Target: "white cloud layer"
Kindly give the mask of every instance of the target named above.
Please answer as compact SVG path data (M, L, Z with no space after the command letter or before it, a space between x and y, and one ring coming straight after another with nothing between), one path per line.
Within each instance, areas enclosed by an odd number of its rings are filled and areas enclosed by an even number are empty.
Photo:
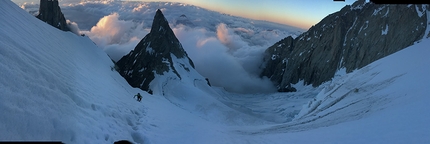
M78 24L74 22L69 21L71 20L66 20L67 26L69 27L70 31L78 35L80 35L80 30Z
M143 27L143 23L121 20L119 18L119 13L112 13L112 14L102 17L96 25L92 27L89 31L80 31L85 34L93 40L99 47L103 48L108 55L115 61L119 60L122 56L126 55L129 51L133 49L144 36L149 33L149 29Z
M127 54L130 50L134 49L137 44L150 30L153 18L157 9L161 9L166 18L169 22L171 27L195 65L198 72L209 79L212 85L222 87L232 92L247 93L274 92L276 89L268 78L259 78L260 71L259 67L262 61L263 53L265 49L281 39L290 35L295 37L302 33L304 30L288 26L269 22L252 20L238 17L231 16L189 5L177 3L141 2L118 2L114 1L108 2L87 1L78 3L62 3L62 10L65 16L73 27L72 30L87 35L115 61L119 60L122 56ZM35 6L28 4L21 7L24 8L34 8Z

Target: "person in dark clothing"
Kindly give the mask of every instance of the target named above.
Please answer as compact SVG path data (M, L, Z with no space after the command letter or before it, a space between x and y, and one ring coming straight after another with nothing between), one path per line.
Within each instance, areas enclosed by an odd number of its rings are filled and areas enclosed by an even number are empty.
M137 101L139 101L140 102L142 98L142 96L140 94L139 92L136 96L135 94L133 98L137 97Z

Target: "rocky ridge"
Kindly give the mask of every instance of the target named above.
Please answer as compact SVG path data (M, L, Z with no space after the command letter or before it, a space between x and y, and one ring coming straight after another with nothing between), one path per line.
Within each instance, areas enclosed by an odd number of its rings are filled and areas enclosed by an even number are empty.
M385 4L381 5L360 0L350 5L346 6L339 11L329 15L317 24L313 26L306 32L294 39L291 37L287 37L276 43L265 51L262 76L267 76L277 85L278 91L283 92L296 91L291 85L303 81L305 85L310 85L317 86L331 79L337 71L343 69L349 72L362 67L374 61L398 51L429 35L428 23L429 19L429 5L389 5Z
M66 22L66 20L62 12L61 13L61 9L59 6L58 0L40 0L40 4L39 13L36 17L41 20L47 23L52 26L64 31L70 31L70 30Z
M155 79L157 75L163 75L169 72L173 72L175 79L182 79L181 71L185 71L189 72L195 69L192 60L188 56L181 44L174 34L167 21L161 11L157 10L153 21L150 33L145 36L130 53L124 56L118 61L116 63L119 72L127 81L132 87L136 87L149 92L152 92L151 87L151 82Z

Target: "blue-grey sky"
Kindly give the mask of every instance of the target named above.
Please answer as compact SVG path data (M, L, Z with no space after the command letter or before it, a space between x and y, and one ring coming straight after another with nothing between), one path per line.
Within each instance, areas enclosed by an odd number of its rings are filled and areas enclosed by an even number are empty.
M189 4L224 13L236 16L260 20L265 20L288 25L294 26L305 29L309 29L311 26L316 24L326 16L339 10L346 5L350 5L356 0L346 0L342 2L330 0L130 0L131 1L142 1L149 2L154 1L173 2L177 2ZM39 0L11 0L19 5L25 2L34 2L38 4ZM86 0L59 0L61 4L84 1ZM122 0L125 1L130 1L128 0Z

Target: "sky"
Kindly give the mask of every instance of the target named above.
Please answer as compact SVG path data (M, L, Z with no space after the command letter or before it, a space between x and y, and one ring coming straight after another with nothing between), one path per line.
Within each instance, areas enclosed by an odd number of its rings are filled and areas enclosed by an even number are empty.
M177 2L189 4L224 13L236 16L260 20L264 20L284 24L301 28L306 30L320 21L326 16L339 10L346 5L350 5L356 0L346 0L343 2L329 0L262 0L160 0L164 2ZM19 5L24 2L39 2L39 0L11 0ZM79 2L82 0L60 0L60 3L71 2ZM126 1L140 1L151 2L155 0L123 0Z
M228 14L254 19L261 20L265 20L289 25L294 26L305 29L309 29L313 25L317 23L321 20L326 16L339 10L346 5L352 4L355 0L347 0L344 2L335 2L331 0L263 0L204 0L206 1L198 0L186 0L182 2L184 2L212 10L222 12ZM178 2L181 0L168 0Z

